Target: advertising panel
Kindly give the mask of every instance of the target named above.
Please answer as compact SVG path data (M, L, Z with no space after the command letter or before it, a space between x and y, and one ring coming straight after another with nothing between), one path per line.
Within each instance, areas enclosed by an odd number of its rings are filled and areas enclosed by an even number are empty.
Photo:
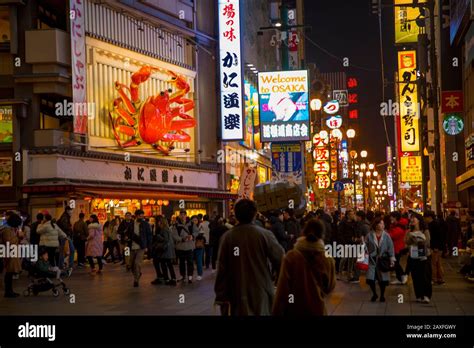
M398 72L399 80L398 84L400 105L399 110L400 114L401 148L401 152L409 152L420 151L419 126L419 120L420 114L418 101L416 61L416 51L412 50L408 51L398 51Z
M0 187L11 187L12 185L12 158L8 157L0 157Z
M422 182L422 163L421 156L409 156L405 157L401 157L400 170L401 168L401 181L405 183L418 184Z
M425 3L427 0L421 0L417 1L411 0L395 0L394 14L395 22L395 44L402 44L417 42L417 37L420 32L420 30L424 24L424 12L422 8L416 6L412 7L413 3Z
M0 143L11 143L13 140L13 126L12 119L13 111L12 106L8 106L4 105L0 107Z
M261 142L304 141L310 139L309 112L308 74L307 70L297 70L293 71L262 72L258 74L258 84L260 113L261 137Z
M222 140L244 140L244 114L243 81L241 49L240 14L239 0L218 0L219 29L220 73L220 84L221 94L220 98L221 108L221 128Z
M301 145L298 143L280 143L276 144L272 144L271 148L272 154L272 181L285 181L301 185L302 183L302 158Z

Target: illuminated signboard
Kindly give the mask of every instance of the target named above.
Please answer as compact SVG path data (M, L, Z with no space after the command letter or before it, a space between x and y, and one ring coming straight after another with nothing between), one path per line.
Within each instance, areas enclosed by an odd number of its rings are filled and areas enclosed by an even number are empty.
M357 107L358 101L358 79L355 77L349 77L347 80L347 87L349 92L348 95L348 99L349 107L348 114L350 119L358 119L359 116Z
M418 101L417 86L416 77L417 79L416 62L416 51L413 50L409 51L402 51L398 52L398 80L400 106L399 109L400 114L401 146L401 151L406 152L420 151L419 126L419 120L420 114Z
M337 129L341 127L343 121L341 116L339 115L335 116L333 116L329 117L326 121L326 125L331 129Z
M330 166L329 162L330 158L330 149L328 148L329 140L329 135L325 132L316 133L313 137L313 144L315 149L313 153L314 162L315 162L313 169L315 176L315 182L316 186L320 189L327 189L330 185L331 182L329 174L330 170ZM323 133L323 137L321 137L321 133Z
M241 48L240 15L239 0L218 0L219 30L219 46L220 56L219 60L220 70L220 82L221 94L220 98L221 108L221 132L223 140L244 140L244 116L243 109L244 105L243 92L243 82Z
M421 156L409 156L400 158L401 180L402 182L407 183L418 184L422 182L422 163Z
M392 168L393 167L389 166L387 168L387 174L386 172L387 178L387 193L389 197L392 197L393 195L393 181Z
M449 115L445 116L443 123L443 128L446 133L450 135L456 135L460 133L463 129L464 127L464 123L463 119L459 115L453 114L454 115Z
M415 2L418 3L426 3L426 0L420 0L416 1L412 0L395 0L394 14L395 22L395 43L398 44L412 43L417 42L418 36L421 28L424 23L423 9L419 7L414 7L410 6Z
M6 157L0 157L0 187L11 187L12 185L12 158Z
M13 130L12 117L13 113L12 106L0 106L0 143L11 143L13 140Z
M323 108L324 112L330 115L337 113L339 110L340 105L338 100L332 100L328 102L323 106Z
M308 73L307 70L295 70L293 71L263 72L258 74L258 83L260 112L261 134L261 141L264 142L310 140L309 113Z

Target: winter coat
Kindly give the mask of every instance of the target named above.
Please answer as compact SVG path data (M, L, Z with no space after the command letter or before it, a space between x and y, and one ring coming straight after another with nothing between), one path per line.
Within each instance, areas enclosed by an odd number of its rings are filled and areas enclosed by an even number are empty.
M421 261L426 260L429 255L431 254L430 247L431 238L429 229L427 229L423 232L419 231L412 231L408 232L405 238L406 243L409 248L417 245L421 242L424 242L426 249L426 254L424 257L420 258Z
M51 221L48 221L38 226L37 232L40 236L39 246L52 247L59 247L60 243L59 242L59 238L64 239L68 237L56 223L53 228Z
M355 227L355 237L360 238L364 238L369 234L371 230L370 224L365 218L364 220L358 221L356 222Z
M353 242L353 238L355 235L355 222L351 221L349 221L345 218L339 223L338 228L338 242L341 244L352 244Z
M73 234L74 238L82 240L86 240L88 236L88 228L87 223L83 220L79 220L74 224L73 229Z
M406 227L408 224L408 220L404 218L399 218L401 219L397 222L391 225L388 232L393 242L395 254L399 254L403 248L404 249L406 247L405 243Z
M129 241L135 242L140 245L140 249L146 249L151 250L152 246L152 237L151 226L147 221L143 220L139 222L139 235L137 236L134 231L135 227L135 222L128 225L127 232L128 232L127 236ZM133 242L132 247L133 249Z
M308 242L305 237L300 237L297 241L293 250L290 250L283 260L280 272L273 308L273 314L296 317L304 316L327 315L324 299L336 286L335 267L335 260L326 256L323 241L315 242ZM290 304L289 295L293 295L294 302Z
M367 251L369 255L369 267L366 273L366 280L375 280L376 272L377 272L379 276L378 279L382 281L390 282L390 272L383 272L377 269L377 257L378 255L382 256L386 251L390 256L391 261L395 262L396 258L395 257L393 242L388 233L383 232L380 240L378 242L374 231L372 231L366 236L366 241Z
M274 272L278 272L284 252L273 233L252 223L253 224L239 224L223 235L218 254L218 267L215 284L216 303L229 303L231 315L236 316L257 315L271 315L274 293L274 285L272 279L272 274L268 266L270 261Z
M461 227L459 218L449 215L446 219L447 230L448 240L452 245L457 246L457 243L461 235Z
M71 218L68 213L64 212L63 213L57 222L57 224L59 227L67 236L72 238L73 232L71 221L70 222Z
M285 228L283 222L277 217L271 216L270 219L271 226L271 230L275 236L278 241L285 251L288 249L288 237L286 233L285 232Z
M156 234L154 238L155 239L154 246L158 243L162 244L163 246L161 250L156 250L153 245L153 256L160 259L176 259L174 242L171 230L168 228L165 229L161 228Z
M133 233L134 223L133 219L127 222L126 220L122 220L118 228L118 234L120 235L120 239L122 244L125 244L130 246L131 242L128 238L131 232Z
M220 242L221 238L228 230L228 229L224 224L220 225L216 224L215 225L211 225L210 232L210 242L209 240L210 246L214 248L214 252L217 252Z
M175 226L174 235L174 239L176 242L176 250L185 251L194 250L195 246L195 239L199 233L198 228L193 228L192 234L190 230L191 228L191 224L185 225L179 222ZM192 240L185 240L190 235L194 236Z
M0 244L6 244L7 242L11 245L20 245L20 238L19 240L17 229L13 228L9 226L3 226L0 233L1 233ZM4 272L18 273L22 270L21 263L21 258L17 257L9 258L7 257L3 259Z
M335 237L333 231L332 219L330 215L329 215L325 213L319 217L319 219L323 224L325 227L325 235L324 239L325 243L329 243L332 242Z
M203 221L199 226L199 232L203 234L206 239L206 244L209 244L210 238L210 225L209 221Z
M91 256L92 257L101 257L103 254L103 237L102 228L99 223L90 223L88 226L88 232L89 234L86 243L86 252L85 256L87 257Z

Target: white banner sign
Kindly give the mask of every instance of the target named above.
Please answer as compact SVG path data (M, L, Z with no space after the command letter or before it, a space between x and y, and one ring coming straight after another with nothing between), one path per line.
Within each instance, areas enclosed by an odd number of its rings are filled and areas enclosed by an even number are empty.
M245 164L242 173L240 180L239 192L238 193L238 199L252 199L253 194L255 186L255 181L257 174L256 167Z
M85 23L84 19L85 13L83 2L83 0L70 0L70 14L71 36L71 67L72 75L73 101L74 105L85 106L86 100L86 61L85 38ZM88 116L87 107L75 107L74 122L74 132L83 135L87 134L87 128Z
M239 0L219 0L218 5L219 27L219 44L220 56L219 61L220 69L221 107L221 128L222 140L244 140L244 117L243 108L244 104L243 91L243 82L241 48L240 15Z

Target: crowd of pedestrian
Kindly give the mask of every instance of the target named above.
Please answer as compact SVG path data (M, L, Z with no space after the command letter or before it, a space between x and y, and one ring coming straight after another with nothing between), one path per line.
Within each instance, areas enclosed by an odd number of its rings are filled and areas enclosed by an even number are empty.
M445 219L428 210L422 215L413 211L384 213L347 210L330 214L321 209L297 217L292 208L268 212L258 212L255 202L243 198L235 204L234 214L227 219L217 214L188 216L184 209L170 219L162 215L146 218L143 209L125 213L124 218L116 216L102 224L94 213L87 220L84 213L80 213L77 221L71 222L72 210L68 206L57 221L47 212L37 214L35 222L24 221L16 214L10 212L4 225L0 227L0 243L27 243L40 246L49 266L62 272L73 267L86 268L86 260L91 275L102 275L106 263L119 263L133 275L133 287L139 287L144 259L152 259L156 277L150 284L175 286L179 283L190 283L202 281L205 269L215 273L216 302L224 315L323 315L327 314L324 298L336 287L336 280L358 284L364 271L366 282L372 293L370 300L385 302L385 290L388 285L402 286L409 283L409 275L418 302L429 303L432 295L432 285L444 285L443 259L455 254L458 248L470 248L472 256L463 271L470 280L474 274L474 241L470 224L466 233L461 233L460 220L452 213ZM5 276L5 297L16 297L13 287L13 281L22 268L19 260L4 258L0 264ZM364 255L335 257L328 256L324 246L333 243L346 246L363 246Z

